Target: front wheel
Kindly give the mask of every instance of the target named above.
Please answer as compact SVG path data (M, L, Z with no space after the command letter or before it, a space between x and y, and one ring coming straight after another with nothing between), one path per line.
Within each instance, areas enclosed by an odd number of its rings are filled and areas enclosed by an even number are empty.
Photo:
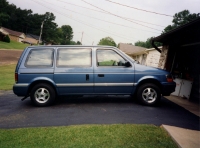
M158 103L160 100L161 96L161 92L158 86L154 85L156 84L146 83L148 84L144 84L139 87L137 93L137 98L141 103L145 105L152 106L158 104Z
M38 84L36 85L32 88L30 95L31 99L31 101L32 101L34 105L39 106L47 106L52 104L55 100L56 95L55 94L55 90L52 88L53 87L47 84Z

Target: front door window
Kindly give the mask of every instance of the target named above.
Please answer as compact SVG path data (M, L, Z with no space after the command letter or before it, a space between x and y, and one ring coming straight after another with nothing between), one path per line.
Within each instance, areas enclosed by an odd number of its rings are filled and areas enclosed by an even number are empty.
M125 66L126 61L118 54L114 51L112 50L107 49L109 50L97 50L97 66Z

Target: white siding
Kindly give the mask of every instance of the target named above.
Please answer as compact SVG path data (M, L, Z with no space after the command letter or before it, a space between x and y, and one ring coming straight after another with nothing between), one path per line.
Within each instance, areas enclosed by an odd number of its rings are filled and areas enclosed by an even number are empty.
M21 38L19 38L18 42L22 42L24 40Z

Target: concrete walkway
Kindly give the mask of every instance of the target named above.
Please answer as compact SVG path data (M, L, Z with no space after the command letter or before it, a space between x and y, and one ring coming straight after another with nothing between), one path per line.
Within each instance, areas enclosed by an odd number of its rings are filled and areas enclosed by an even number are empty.
M187 129L177 127L166 125L162 125L162 126L169 134L172 138L177 144L180 148L200 148L200 131L198 131ZM171 101L186 109L196 115L200 117L200 106L197 104L190 102L186 99L180 98L181 97L171 96L167 96L169 97L164 97Z
M168 96L164 97L171 101L175 103L189 111L194 114L200 117L200 106L199 104L195 104L195 103L189 101L189 100L181 98L181 97L174 96L170 95L172 96Z
M191 130L177 127L165 125L162 125L162 126L169 134L172 138L177 144L180 148L200 148L200 131Z

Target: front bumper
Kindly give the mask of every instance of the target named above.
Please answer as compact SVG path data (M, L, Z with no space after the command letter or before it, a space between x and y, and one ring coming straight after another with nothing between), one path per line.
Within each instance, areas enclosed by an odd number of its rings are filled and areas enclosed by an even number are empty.
M173 92L175 91L176 83L175 82L171 82L169 83L164 83L162 84L162 88L161 92L163 96L168 96Z

